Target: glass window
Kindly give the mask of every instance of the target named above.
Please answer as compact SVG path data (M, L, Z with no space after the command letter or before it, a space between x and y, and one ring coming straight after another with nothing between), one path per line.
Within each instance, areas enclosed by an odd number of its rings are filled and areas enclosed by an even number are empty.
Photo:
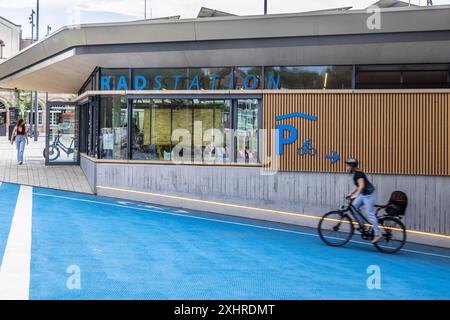
M132 160L173 160L180 163L195 161L204 162L231 162L231 153L230 149L232 134L230 127L230 120L231 100L168 99L134 99L133 104L133 109Z
M101 97L100 110L100 138L99 136L100 143L99 147L100 157L104 159L128 159L127 150L127 101L125 96L114 95L116 96L109 97L105 96Z
M356 66L356 88L384 89L395 88L447 88L450 84L449 64L406 64L404 65L362 65Z
M102 67L101 71L100 86L100 90L129 90L130 88L129 69L103 69Z
M409 71L407 72L403 72L403 88L445 88L449 86L448 77L448 71Z
M193 117L192 100L188 99L171 99L167 101L171 104L172 113L171 132L171 142L172 146L171 153L171 159L180 162L192 162L193 123Z
M262 67L236 67L235 72L236 84L235 89L256 90L262 88Z
M189 68L189 80L187 86L187 90L199 90L203 89L208 90L228 90L234 88L233 68L229 67L219 67L215 68Z
M153 69L133 69L133 81L132 85L134 90L186 90L188 83L188 70L185 68L157 68Z
M232 136L230 116L231 104L231 100L194 100L194 160L204 162L225 163L231 161L231 142Z
M236 121L236 143L237 141L236 150L237 154L236 155L237 162L244 162L249 163L258 162L258 100L254 99L249 99L245 100L237 100Z
M135 125L132 127L133 131L132 138L132 159L137 160L172 160L171 150L172 148L171 139L171 124L172 116L171 103L170 99L135 99L133 102L133 121Z
M366 89L387 88L401 88L401 72L397 71L371 71L367 72L358 72L356 80L356 88Z
M352 66L287 66L283 67L266 67L266 88L269 89L352 89Z
M78 161L79 129L79 110L77 106L71 105L55 105L49 104L48 107L50 112L54 117L54 125L50 126L49 130L48 141L49 142L48 157L49 163L75 163Z

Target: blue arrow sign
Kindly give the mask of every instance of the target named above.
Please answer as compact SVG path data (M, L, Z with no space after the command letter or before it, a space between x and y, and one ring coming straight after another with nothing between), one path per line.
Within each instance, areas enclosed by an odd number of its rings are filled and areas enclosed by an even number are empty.
M340 156L339 155L336 151L332 151L332 154L330 155L324 155L325 159L331 159L331 164L335 164L336 162L340 160Z

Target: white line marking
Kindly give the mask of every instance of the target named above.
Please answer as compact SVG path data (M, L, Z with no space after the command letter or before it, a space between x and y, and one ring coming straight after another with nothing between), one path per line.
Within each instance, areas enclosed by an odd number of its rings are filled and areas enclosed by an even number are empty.
M221 223L243 226L274 231L296 234L316 237L320 237L316 234L285 229L274 228L243 223L220 220L189 215L184 214L180 214L152 209L152 210L140 207L135 207L111 203L107 203L99 201L90 200L61 196L44 194L40 193L34 193L35 195L47 197L51 197L69 200L91 203L130 209L149 212L154 212L169 215L188 218L202 220L211 221ZM400 251L431 256L439 257L443 258L450 259L450 256L426 252L407 249L401 249ZM350 242L363 245L370 246L374 246L370 243L360 241L352 240Z
M0 270L0 300L29 300L30 271L32 228L32 187L26 186L21 186L18 196L15 210L10 231L7 242Z

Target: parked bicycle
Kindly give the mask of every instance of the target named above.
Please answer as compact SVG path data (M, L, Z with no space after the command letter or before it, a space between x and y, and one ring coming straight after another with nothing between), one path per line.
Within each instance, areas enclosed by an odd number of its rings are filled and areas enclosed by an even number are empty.
M49 161L54 161L59 158L61 154L61 149L67 156L68 157L75 152L74 147L74 139L72 136L70 146L66 146L61 140L62 134L58 133L60 134L56 135L54 141L50 144L48 149L49 151L48 157ZM44 159L46 156L46 149L44 149L43 153Z
M364 240L373 240L374 236L374 232L371 225L365 216L352 204L352 200L346 198L347 204L342 206L340 210L332 211L325 214L321 219L318 226L319 237L328 245L337 247L347 244L353 236L356 229ZM407 236L405 227L401 220L402 217L405 213L407 205L407 195L400 191L395 191L392 194L388 204L383 206L379 205L375 205L380 230L382 233L382 239L373 245L380 251L386 253L396 253L405 245ZM357 220L357 216L363 218ZM360 220L364 221L364 223L358 222Z

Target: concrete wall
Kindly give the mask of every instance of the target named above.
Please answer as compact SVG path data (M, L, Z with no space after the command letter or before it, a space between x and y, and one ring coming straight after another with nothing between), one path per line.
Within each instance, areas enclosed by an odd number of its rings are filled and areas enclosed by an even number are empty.
M274 210L298 213L314 216L320 216L327 211L338 208L343 202L343 197L352 185L351 176L347 174L283 172L270 176L260 174L260 169L255 167L186 166L147 164L125 164L97 163L82 157L81 165L93 189L97 186L97 194L171 206L242 216L252 218L316 227L318 220L313 218L282 214L269 211ZM450 198L448 194L450 187L450 177L412 176L370 175L378 191L378 203L382 204L387 202L391 192L398 189L406 192L411 200L404 221L408 229L450 235ZM450 246L449 240L427 239L413 235L408 237L415 242L436 244L442 246ZM164 197L166 195L232 204L231 207L176 198ZM133 193L102 188L107 187L138 191ZM246 207L264 208L269 210L254 210ZM144 194L139 191L149 192L154 194ZM242 208L235 205L246 206Z
M83 156L81 156L80 161L80 165L84 173L92 190L92 191L96 192L96 163Z

